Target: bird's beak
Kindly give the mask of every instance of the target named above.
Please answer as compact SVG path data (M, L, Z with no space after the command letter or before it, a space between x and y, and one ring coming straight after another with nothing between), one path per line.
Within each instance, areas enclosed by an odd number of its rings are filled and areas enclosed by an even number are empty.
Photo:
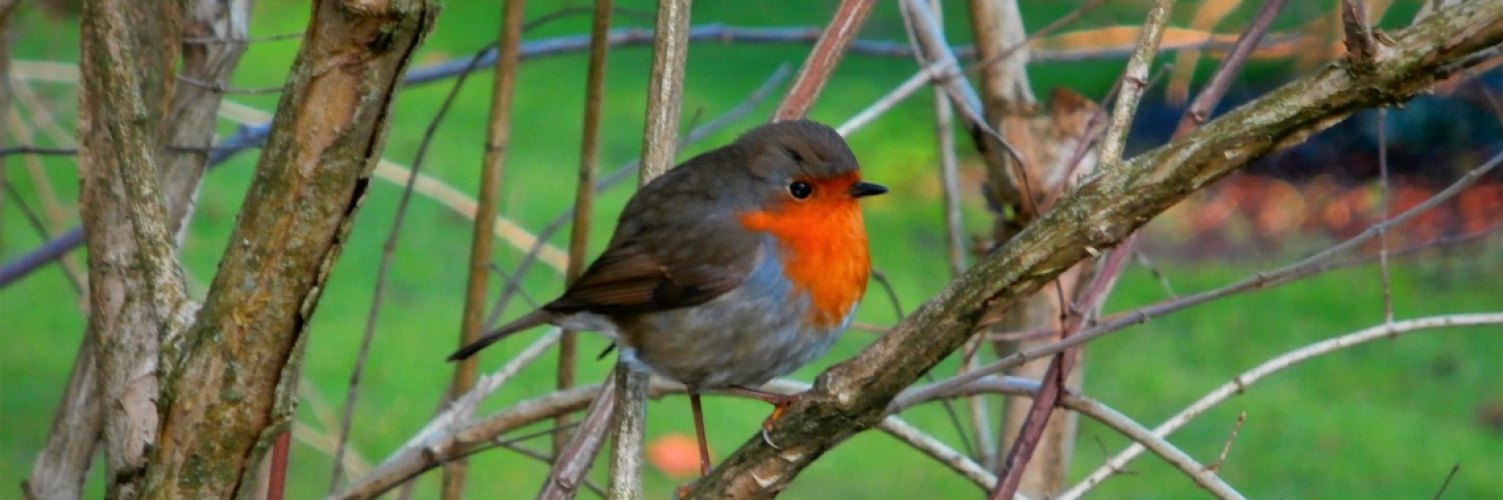
M850 194L856 198L883 194L889 192L887 187L877 184L865 182L855 182L850 188Z

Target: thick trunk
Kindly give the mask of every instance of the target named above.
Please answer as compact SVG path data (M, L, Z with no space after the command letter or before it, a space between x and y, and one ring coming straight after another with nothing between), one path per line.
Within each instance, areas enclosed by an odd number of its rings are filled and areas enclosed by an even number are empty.
M177 498L225 498L244 495L254 484L254 467L278 433L285 431L290 418L305 330L329 271L340 250L383 145L391 101L405 66L436 16L437 6L424 0L395 1L376 6L350 1L317 1L309 29L284 89L270 136L228 246L203 307L184 340L181 361L162 394L165 408L161 439L154 448L145 482L148 495Z

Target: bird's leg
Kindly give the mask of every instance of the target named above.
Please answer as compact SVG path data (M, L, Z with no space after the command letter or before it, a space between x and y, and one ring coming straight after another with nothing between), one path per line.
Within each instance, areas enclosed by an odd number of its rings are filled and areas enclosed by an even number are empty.
M774 406L773 412L763 421L761 433L763 440L774 449L782 449L770 439L770 429L780 419L784 412L798 400L798 396L774 393L742 386L729 386L724 390L728 393L746 396L765 402Z
M711 468L711 461L707 444L705 428L702 411L700 395L696 389L691 387L689 390L689 395L695 427L699 454L701 475L705 476L709 475Z

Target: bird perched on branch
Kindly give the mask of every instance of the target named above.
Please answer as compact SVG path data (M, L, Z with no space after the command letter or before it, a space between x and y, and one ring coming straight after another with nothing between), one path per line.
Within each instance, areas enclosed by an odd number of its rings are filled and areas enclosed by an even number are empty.
M857 199L887 192L884 186L861 181L858 162L844 140L832 128L810 121L788 121L763 125L744 134L733 143L692 158L643 186L627 203L607 248L560 297L459 349L449 359L460 360L513 333L547 323L574 330L599 331L613 337L625 359L688 386L698 438L702 473L709 473L709 461L699 397L700 391L719 390L753 396L776 406L764 425L763 434L796 397L757 390L760 385L805 365L826 352L849 323L866 289L870 267L866 232Z

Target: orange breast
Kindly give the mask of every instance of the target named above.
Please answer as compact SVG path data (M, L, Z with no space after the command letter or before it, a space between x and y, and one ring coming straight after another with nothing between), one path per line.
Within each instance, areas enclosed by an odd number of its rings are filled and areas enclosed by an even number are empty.
M810 321L815 327L828 328L838 325L865 292L870 267L867 240L861 213L855 200L845 192L851 181L847 181L844 188L821 185L832 181L816 182L815 195L801 202L790 201L773 210L748 212L740 215L740 222L748 229L770 233L782 246L784 274L792 283L795 290L807 294L811 300Z

